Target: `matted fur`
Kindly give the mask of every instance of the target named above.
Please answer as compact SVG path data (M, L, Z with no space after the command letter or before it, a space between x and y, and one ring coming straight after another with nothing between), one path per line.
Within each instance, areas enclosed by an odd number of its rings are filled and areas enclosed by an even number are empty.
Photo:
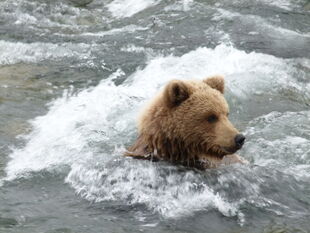
M237 150L234 145L234 138L239 133L230 122L227 117L229 111L227 103L223 96L224 90L224 79L220 76L214 76L201 81L186 81L174 80L168 83L164 89L151 102L143 112L139 120L139 135L134 145L129 148L125 155L141 159L146 159L154 161L163 160L187 166L201 168L216 167L223 163L243 162L237 155L227 155L232 153ZM209 122L214 115L217 119L216 122Z

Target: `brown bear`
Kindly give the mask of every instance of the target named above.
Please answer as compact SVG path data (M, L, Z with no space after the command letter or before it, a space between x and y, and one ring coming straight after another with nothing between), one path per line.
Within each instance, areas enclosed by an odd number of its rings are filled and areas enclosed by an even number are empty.
M150 103L142 113L138 123L138 131L139 135L134 145L129 148L125 155L141 159L148 159L153 161L166 160L171 162L201 169L218 167L218 166L237 162L242 163L246 161L234 153L244 145L245 138L231 123L228 118L229 108L224 96L224 78L221 76L213 76L201 81L188 81L174 80L169 82L165 87Z

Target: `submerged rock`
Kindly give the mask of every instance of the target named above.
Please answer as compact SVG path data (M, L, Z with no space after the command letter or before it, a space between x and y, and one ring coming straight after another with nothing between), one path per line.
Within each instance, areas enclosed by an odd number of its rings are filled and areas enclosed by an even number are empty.
M46 81L39 78L37 78L51 71L47 67L38 65L24 64L20 63L18 64L2 66L0 68L0 89L2 88L6 89L7 88L15 88L31 90L40 90L43 88L50 88Z
M310 0L308 0L306 4L305 4L303 8L304 8L304 10L310 11Z
M0 227L9 228L10 228L18 224L18 223L15 219L11 218L4 218L0 217Z

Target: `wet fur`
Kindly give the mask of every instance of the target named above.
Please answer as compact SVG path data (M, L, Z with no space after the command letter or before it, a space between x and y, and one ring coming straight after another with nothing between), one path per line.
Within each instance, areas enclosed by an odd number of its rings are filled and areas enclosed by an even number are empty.
M167 84L163 91L157 95L144 111L139 121L139 135L135 143L129 148L125 155L140 159L145 159L154 161L165 160L175 164L180 164L191 167L202 169L213 167L217 167L223 164L227 164L243 161L238 155L228 155L221 145L229 146L232 142L225 134L234 135L238 132L223 115L228 113L228 106L222 94L224 93L224 79L220 76L214 76L202 81L184 81L174 80ZM213 124L208 124L204 122L203 115L199 119L200 112L217 112L221 117L217 127Z

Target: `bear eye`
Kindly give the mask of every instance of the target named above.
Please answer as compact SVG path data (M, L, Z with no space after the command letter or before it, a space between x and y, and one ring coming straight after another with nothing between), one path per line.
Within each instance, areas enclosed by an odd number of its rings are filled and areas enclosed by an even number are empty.
M211 115L207 117L207 121L210 123L215 123L218 119L218 117L214 114Z

